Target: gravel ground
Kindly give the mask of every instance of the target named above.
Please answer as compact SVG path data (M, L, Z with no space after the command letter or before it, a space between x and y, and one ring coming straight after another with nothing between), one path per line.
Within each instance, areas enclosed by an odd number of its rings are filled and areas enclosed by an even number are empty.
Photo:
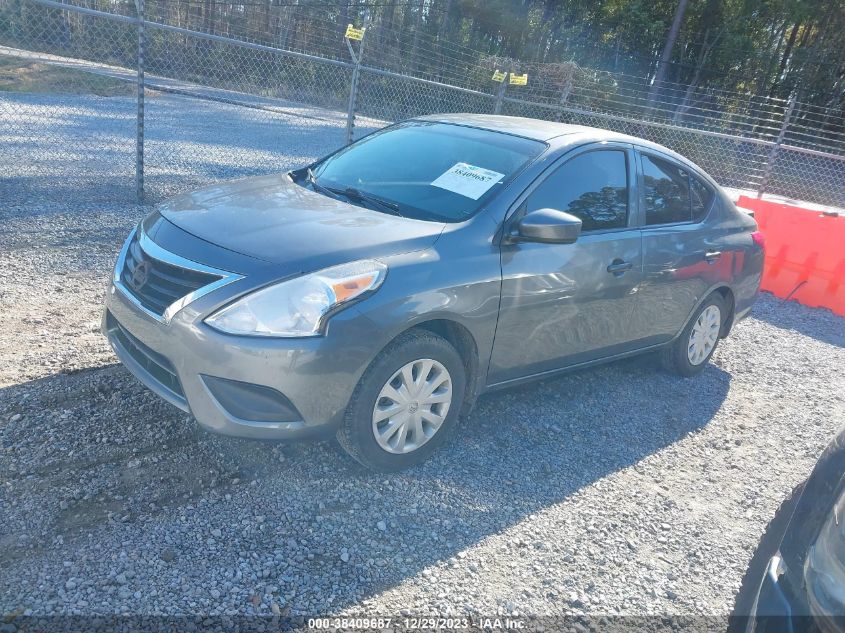
M48 211L17 209L0 228L0 511L0 606L4 612L193 614L290 613L499 613L714 614L727 612L756 540L784 494L805 475L843 418L845 321L829 313L763 296L752 314L720 347L713 362L699 378L686 380L663 374L648 356L580 372L529 387L484 397L456 440L426 465L390 477L364 472L331 443L275 445L218 438L197 430L190 418L159 400L118 365L97 329L102 293L121 238L144 211L130 206L53 208Z
M146 211L131 205L70 203L87 197L85 190L72 190L62 202L30 204L3 195L0 238L0 612L8 614L405 614L662 614L709 615L726 613L760 534L784 495L804 477L845 416L845 318L765 296L718 350L711 365L693 381L665 375L651 357L628 360L482 398L454 441L427 463L408 472L389 476L366 473L331 442L283 445L218 438L198 431L189 417L158 399L119 366L98 330L101 300L121 239ZM290 155L291 162L331 146L335 138L319 135Z

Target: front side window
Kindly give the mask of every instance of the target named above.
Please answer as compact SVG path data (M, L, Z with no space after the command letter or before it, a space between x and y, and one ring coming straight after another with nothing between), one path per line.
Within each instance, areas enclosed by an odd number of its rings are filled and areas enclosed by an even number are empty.
M600 150L583 153L568 161L542 182L527 200L527 210L531 211L543 208L550 208L567 212L581 219L583 231L616 229L626 227L628 218L628 198L627 161L625 152L620 150Z
M326 192L335 191L341 198L344 191L353 190L346 198L353 203L366 204L365 196L389 203L401 216L424 220L455 222L467 219L506 185L511 178L547 147L545 143L517 136L483 129L432 122L417 121L397 125L372 135L331 156L314 166L315 190ZM385 210L385 204L372 206L378 210Z

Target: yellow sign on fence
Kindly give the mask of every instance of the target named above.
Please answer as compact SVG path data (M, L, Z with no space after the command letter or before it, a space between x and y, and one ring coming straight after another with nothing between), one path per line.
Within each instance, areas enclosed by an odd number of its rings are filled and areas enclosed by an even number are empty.
M504 81L506 74L503 72L495 69L492 78L492 80L500 83Z
M345 37L351 40L361 41L364 36L366 28L357 29L350 23L347 28L345 33Z
M509 83L513 85L527 85L528 78L528 74L526 73L521 75L517 75L511 74L509 79Z

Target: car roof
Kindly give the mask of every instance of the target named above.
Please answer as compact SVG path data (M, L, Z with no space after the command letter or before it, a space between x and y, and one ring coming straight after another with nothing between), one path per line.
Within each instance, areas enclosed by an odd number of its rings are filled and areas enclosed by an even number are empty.
M415 120L429 121L468 126L498 132L506 133L544 142L559 140L558 146L581 144L593 142L610 141L629 143L645 148L652 149L667 155L705 175L704 170L689 159L666 147L645 139L605 129L530 118L490 114L462 113L438 114L416 117Z
M417 117L417 120L423 120L462 125L512 134L535 140L546 141L564 135L591 130L600 131L594 128L522 117L488 114L462 113L436 114Z

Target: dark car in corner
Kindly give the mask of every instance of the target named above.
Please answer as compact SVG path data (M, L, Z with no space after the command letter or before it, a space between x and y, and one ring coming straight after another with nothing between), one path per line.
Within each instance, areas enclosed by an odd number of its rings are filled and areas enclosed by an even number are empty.
M208 187L162 204L130 234L119 256L104 309L103 328L119 358L135 376L172 404L192 413L200 425L215 432L250 438L289 439L334 435L351 455L370 468L392 471L418 463L432 453L483 392L647 351L659 350L668 368L687 377L703 370L718 343L750 309L760 285L764 254L762 238L753 219L739 212L713 179L684 157L651 142L599 129L504 116L456 114L424 117L390 126L299 170Z
M751 560L738 593L729 629L730 633L845 633L845 429L842 429L822 455L810 476L796 487L784 501L767 527Z

